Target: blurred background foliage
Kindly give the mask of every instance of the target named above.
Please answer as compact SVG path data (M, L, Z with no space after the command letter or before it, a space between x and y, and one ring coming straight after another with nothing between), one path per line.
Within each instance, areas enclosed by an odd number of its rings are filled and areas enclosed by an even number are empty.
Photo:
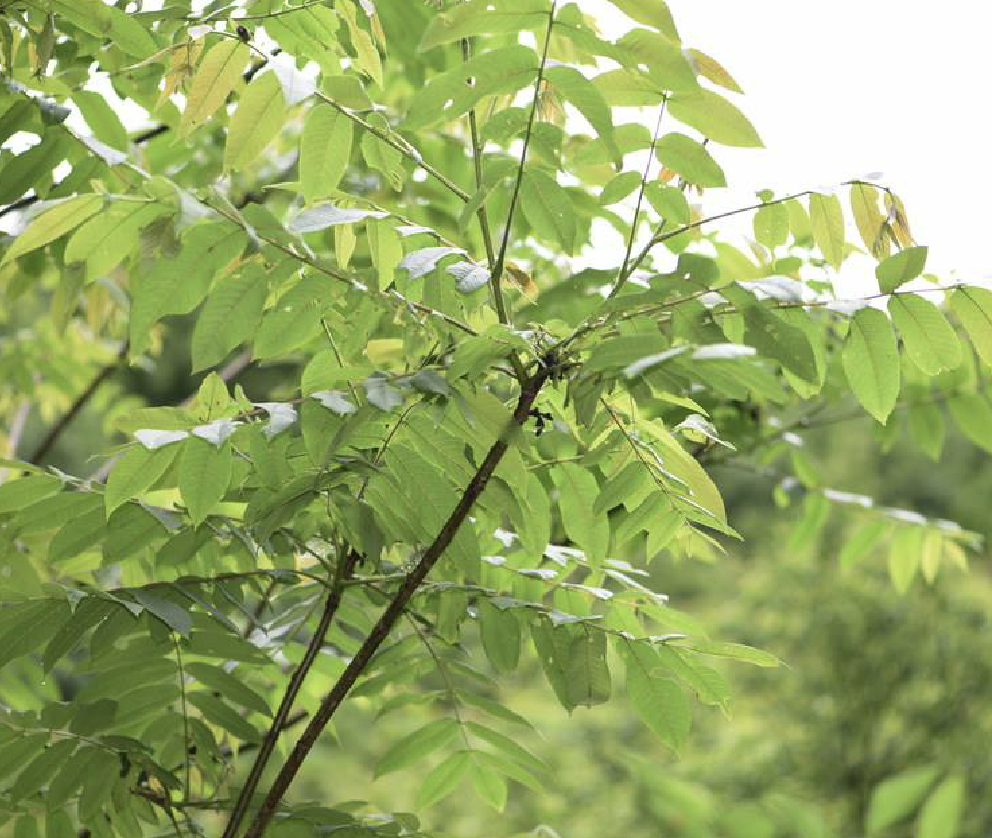
M966 573L952 567L928 585L919 573L902 596L893 590L886 566L893 530L884 531L866 555L843 558L842 551L876 516L856 505L824 503L820 494L782 484L773 462L752 463L746 455L713 467L732 522L746 539L723 556L676 561L665 551L650 561L651 585L714 632L774 652L788 665L777 670L722 666L734 695L729 718L698 703L693 713L712 715L693 732L683 754L670 753L618 702L565 715L533 660L505 680L496 701L531 720L544 742L532 748L550 764L553 784L540 793L514 783L503 815L464 802L465 791L434 806L422 820L441 834L510 836L532 832L564 838L684 836L688 838L773 838L877 835L890 838L915 835L921 799L943 776L965 777L966 801L958 835L969 838L992 835L992 801L985 792L992 777L992 662L990 658L992 593L987 566L979 559ZM951 431L940 455L939 468L900 436L840 408L779 451L779 456L802 457L806 482L871 495L878 503L951 519L987 538L992 534L987 512L992 476L976 448ZM412 702L377 720L368 702L349 701L336 724L337 744L326 742L304 770L297 795L318 800L365 799L389 812L411 808L422 772L397 772L375 779L374 764L398 738L451 708L445 672L429 675L419 687L441 692L437 705ZM95 469L89 452L112 450L113 438L106 435L115 415L138 403L175 404L199 385L188 377L188 335L177 321L154 370L114 373L59 441L46 462L79 473ZM888 779L931 779L921 793L908 789L889 817L871 812L873 792ZM278 396L284 380L278 366L247 370L235 379L253 399ZM51 413L30 416L21 447L29 452L44 435L44 427L65 405L42 400ZM438 656L479 655L479 650L444 647ZM877 434L896 440L879 454ZM98 345L80 349L99 356ZM79 392L85 381L62 391Z

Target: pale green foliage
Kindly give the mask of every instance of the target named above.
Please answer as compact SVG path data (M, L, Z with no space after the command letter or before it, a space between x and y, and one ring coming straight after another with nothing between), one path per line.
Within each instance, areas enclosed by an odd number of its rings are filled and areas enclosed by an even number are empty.
M944 435L940 399L967 436L992 451L992 413L981 387L992 352L992 293L959 286L946 309L905 283L931 280L898 198L880 185L851 183L849 217L836 193L758 194L751 252L719 240L696 195L726 184L718 146L761 147L760 136L731 96L740 88L718 61L684 44L663 0L613 0L636 24L617 42L604 41L576 4L536 0L211 4L201 13L182 0L132 14L95 0L5 4L0 29L0 197L20 224L3 242L0 406L9 450L0 475L0 695L0 817L16 817L15 834L66 835L85 825L95 837L188 828L213 808L257 837L272 811L258 813L260 771L243 787L245 766L278 748L264 779L291 777L298 708L336 710L334 688L387 714L402 708L414 716L409 732L378 757L376 775L413 768L423 779L410 805L422 809L469 786L488 807L553 782L528 723L502 704L496 679L536 660L566 711L622 700L672 750L691 737L694 701L727 710L730 689L711 657L774 668L774 654L716 638L643 581L654 557L714 559L737 531L707 467L716 461L783 469L779 498L798 485L805 496L793 543L809 543L833 505L857 507L872 519L840 553L850 566L885 546L897 590L965 561L978 538L958 527L824 487L796 439L819 409L858 403L890 432L905 407L914 444L936 458ZM102 405L120 444L107 467L89 475L44 468L16 450L16 413L25 402L50 419L102 385L101 363L151 368L183 333L172 316L194 314L189 347L193 372L215 369L189 399L171 406ZM918 838L951 838L962 803L962 782L929 774L892 779L874 795L868 831L885 828L920 806ZM359 801L298 805L275 784L276 834L423 834L413 814L384 817ZM878 264L879 291L854 306L836 305L823 274L858 249L844 234L849 219ZM578 270L568 257L597 248L604 223L626 239L613 270ZM246 363L278 370L279 382L256 393L225 382ZM106 89L160 128L128 133ZM624 122L626 105L652 105L651 119ZM375 625L389 601L399 608L379 635Z

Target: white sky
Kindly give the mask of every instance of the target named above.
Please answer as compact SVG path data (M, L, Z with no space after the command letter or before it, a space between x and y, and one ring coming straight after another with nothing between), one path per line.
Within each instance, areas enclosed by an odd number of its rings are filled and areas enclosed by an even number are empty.
M992 274L992 258L985 247L990 237L987 202L992 193L992 168L989 164L989 39L992 34L992 5L986 0L947 0L939 4L907 0L668 0L684 44L703 50L725 65L746 93L736 100L764 138L765 151L712 148L738 198L748 203L753 190L767 187L779 194L834 183L871 172L883 172L883 182L904 199L915 239L931 248L927 268L948 279L952 268L965 280ZM629 23L605 0L581 0L581 7L597 15L604 36L621 36Z

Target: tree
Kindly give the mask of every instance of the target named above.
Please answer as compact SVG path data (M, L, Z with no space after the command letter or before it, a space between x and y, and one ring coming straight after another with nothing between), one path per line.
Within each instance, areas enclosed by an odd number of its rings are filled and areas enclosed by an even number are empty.
M644 563L657 554L709 555L737 536L706 466L737 456L792 471L780 494L802 491L804 532L815 532L828 503L870 507L870 500L822 487L790 444L823 410L858 403L890 438L904 413L911 437L932 456L941 448L944 405L977 445L992 450L982 365L992 362L992 292L924 274L927 249L913 242L903 204L890 189L864 180L789 196L762 191L753 205L707 217L703 190L725 186L717 146L760 147L759 134L729 97L740 89L716 59L683 45L663 0L612 0L636 25L616 43L604 41L578 5L545 0L472 0L458 3L261 0L250 4L3 0L0 201L20 226L4 243L0 280L8 305L1 350L8 455L0 497L4 605L0 611L2 807L24 836L44 817L46 834L141 835L147 823L191 835L207 823L223 836L421 833L416 816L294 799L291 785L345 701L369 701L386 714L429 702L436 714L380 756L378 774L429 764L415 803L423 810L469 781L484 803L502 809L510 782L539 789L550 780L522 719L498 701L498 677L533 653L566 709L606 703L619 667L629 708L673 750L690 736L691 699L726 708L729 691L713 657L774 667L776 656L707 632L642 582ZM98 470L75 474L44 464L62 433L119 368L160 364L188 325L192 372L207 373L188 400L106 410L119 442ZM871 521L844 550L856 557L888 537L892 578L903 589L918 571L930 582L944 559L963 565L977 537L951 523L889 508L870 508ZM830 276L853 252L875 257L877 286L849 305L833 299ZM572 257L599 241L607 224L624 238L614 269L573 269ZM719 220L751 212L755 239L747 252L716 238ZM56 419L34 453L16 456L29 412ZM280 371L267 387L228 386L247 365ZM123 110L148 117L148 129L126 129ZM653 133L624 108L652 108ZM417 689L437 669L445 689Z

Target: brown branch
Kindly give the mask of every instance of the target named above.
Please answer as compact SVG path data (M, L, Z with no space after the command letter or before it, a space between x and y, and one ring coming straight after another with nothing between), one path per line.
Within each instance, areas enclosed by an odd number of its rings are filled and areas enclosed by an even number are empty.
M62 434L105 381L115 372L127 355L129 344L126 340L114 361L103 367L90 382L84 390L76 399L65 414L54 424L28 461L34 465L38 465L50 452Z
M484 490L495 469L508 449L510 435L522 427L541 388L556 369L554 363L541 366L523 386L510 424L505 434L494 443L436 537L424 553L417 565L410 571L362 645L335 684L323 700L279 772L254 820L245 834L245 838L260 838L312 748L343 701L403 613L410 600L449 545L474 504ZM235 834L229 831L224 836Z
M235 803L222 838L233 838L237 833L248 809L252 798L281 733L285 728L297 696L318 655L341 601L345 581L350 578L361 557L355 550L350 550L339 566L332 588L328 594L320 621L309 643L304 656L294 671L277 711L263 739L248 775Z

